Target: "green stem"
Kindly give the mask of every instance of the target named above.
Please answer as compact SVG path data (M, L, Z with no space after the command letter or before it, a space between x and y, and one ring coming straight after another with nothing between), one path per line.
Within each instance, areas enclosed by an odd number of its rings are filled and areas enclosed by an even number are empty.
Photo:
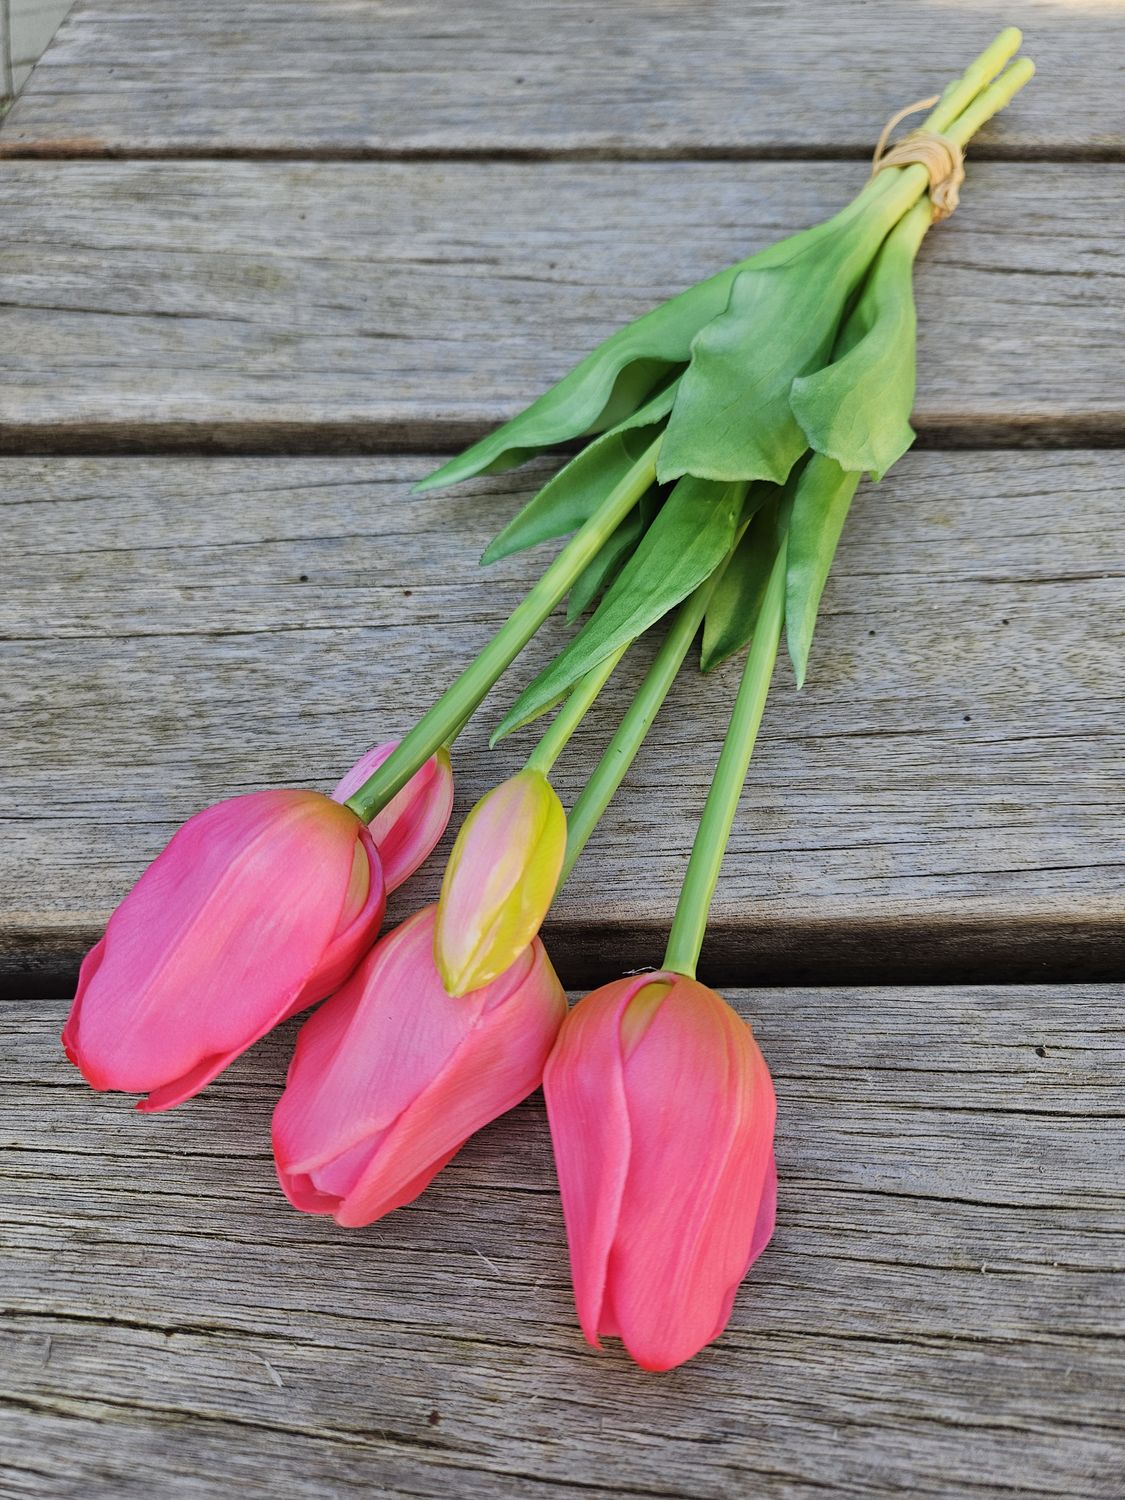
M626 642L587 673L579 680L526 762L526 769L537 770L546 776L578 727L632 642Z
M1009 103L1015 95L1035 74L1034 62L1027 58L1020 58L978 96L950 126L945 133L962 148L982 126Z
M561 552L485 648L400 743L396 749L346 804L368 823L410 779L442 743L465 722L621 522L654 481L661 434L653 442Z
M662 964L663 969L694 978L704 936L710 907L762 717L777 654L784 615L787 545L781 544L766 589L732 716L695 838Z
M959 78L947 86L937 104L923 122L922 128L941 133L947 132L949 127L980 93L1002 70L1018 50L1022 42L1022 34L1018 28L1010 27L1002 31L993 41L969 66Z
M601 817L631 766L694 640L730 557L679 606L671 625L633 701L569 815L567 844L559 885L564 884Z

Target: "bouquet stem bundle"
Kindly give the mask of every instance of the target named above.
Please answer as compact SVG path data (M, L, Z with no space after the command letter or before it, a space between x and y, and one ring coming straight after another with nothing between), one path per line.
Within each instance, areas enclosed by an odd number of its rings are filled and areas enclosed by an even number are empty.
M491 641L399 742L371 750L332 793L264 792L222 803L189 820L121 904L84 966L63 1044L93 1086L148 1093L140 1108L165 1109L196 1094L238 1054L286 1017L324 1000L302 1028L272 1131L280 1185L295 1207L361 1226L416 1198L470 1134L543 1083L557 1162L580 1322L590 1342L616 1335L646 1369L678 1365L723 1331L741 1278L772 1235L776 1191L773 1084L750 1030L697 975L710 909L784 638L799 687L806 675L820 599L847 513L864 474L879 480L911 444L915 375L914 259L929 228L956 208L969 140L1033 75L1010 27L942 92L919 128L887 151L885 130L869 181L840 213L697 284L611 336L533 405L423 481L420 490L501 471L562 445L584 444L492 541L483 562L570 537ZM660 969L604 984L569 1011L538 931L643 743L691 647L700 635L703 672L747 651L728 729L704 804ZM493 734L492 745L557 709L523 764L478 802L460 827L437 901L377 941L388 890L405 880L437 844L452 811L451 745L548 616L569 596L568 619L585 621L553 660L524 687ZM548 778L634 641L667 618L663 640L568 816Z

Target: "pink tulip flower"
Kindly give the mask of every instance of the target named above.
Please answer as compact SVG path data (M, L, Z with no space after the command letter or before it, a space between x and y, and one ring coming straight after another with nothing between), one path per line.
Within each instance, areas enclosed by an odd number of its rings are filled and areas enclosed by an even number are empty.
M566 1011L565 996L541 943L537 939L498 980L461 998L450 997L442 985L433 960L434 906L422 910L382 939L345 986L303 1025L273 1122L273 1143L280 1183L291 1204L308 1213L331 1214L340 1225L354 1227L371 1223L417 1197L472 1133L514 1106L540 1085L543 1067Z
M440 892L435 937L435 960L447 992L460 997L487 984L508 970L535 937L554 897L566 849L567 818L557 795L542 772L525 768L484 795L469 813L454 843Z
M105 934L82 964L77 994L62 1037L67 1054L95 1089L149 1093L137 1107L148 1112L168 1108L196 1094L242 1052L288 1016L328 995L343 982L376 938L385 910L385 889L379 856L370 832L352 811L313 791L270 790L226 800L193 816L175 835L114 912Z
M407 784L368 825L379 853L388 894L394 891L423 863L444 833L452 811L454 791L450 753L443 747L423 765ZM397 740L374 747L353 766L330 795L335 801L343 803L368 780L397 746Z
M384 916L386 891L402 883L429 854L447 825L454 795L449 755L443 750L430 759L367 828L343 803L395 749L394 741L369 751L338 785L331 800L311 791L267 791L225 801L193 817L181 828L113 914L105 935L86 958L62 1041L68 1055L95 1088L150 1092L137 1107L148 1112L172 1107L197 1093L245 1049L288 1016L324 998L340 985L375 941Z
M691 1358L725 1329L739 1283L772 1236L776 1199L773 1141L775 1097L768 1069L750 1030L718 994L692 979L667 972L619 979L590 994L569 1014L545 1070L544 1089L562 1197L578 1316L585 1336L597 1348L602 1336L620 1336L632 1358L646 1370L667 1370Z

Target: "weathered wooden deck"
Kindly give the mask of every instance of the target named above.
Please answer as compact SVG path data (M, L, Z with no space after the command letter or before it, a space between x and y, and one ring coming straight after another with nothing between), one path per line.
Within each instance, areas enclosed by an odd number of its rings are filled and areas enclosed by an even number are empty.
M0 501L7 561L0 613L4 741L0 859L0 1497L14 1497L563 1497L1015 1496L1118 1500L1125 1496L1125 1145L1123 668L1125 10L1028 0L1008 12L969 0L557 3L318 0L85 0L70 16L0 133ZM666 1378L585 1349L574 1321L542 1107L536 1099L475 1139L421 1201L362 1233L295 1215L275 1189L266 1133L293 1028L261 1045L189 1106L153 1119L85 1089L56 1044L78 961L120 895L182 817L216 796L273 783L330 782L370 741L400 732L519 596L538 560L511 558L482 582L472 558L535 480L525 472L413 501L408 487L435 459L522 404L605 332L683 284L837 207L861 182L871 139L892 109L937 87L1007 20L1023 24L1040 76L974 146L962 209L922 251L919 448L857 502L828 591L808 686L799 696L779 673L719 898L705 967L753 1020L779 1084L780 1225L715 1349ZM551 920L548 943L574 986L655 960L702 791L694 764L717 753L733 671L715 689L687 676ZM457 754L460 811L495 777L481 727ZM599 730L559 770L564 797ZM405 897L434 891L437 858Z

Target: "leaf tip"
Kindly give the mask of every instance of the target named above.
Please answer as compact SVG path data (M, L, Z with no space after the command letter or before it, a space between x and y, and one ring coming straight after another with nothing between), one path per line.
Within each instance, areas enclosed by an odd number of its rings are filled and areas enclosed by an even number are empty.
M702 675L708 675L718 667L725 658L722 647L722 635L715 634L709 635L705 623L699 653L699 670Z
M790 659L793 668L796 688L799 692L806 682L809 648L810 643L795 641L790 637L787 642Z
M411 493L417 494L440 488L448 487L472 477L481 472L481 462L473 457L475 449L468 449L445 463L413 485Z

